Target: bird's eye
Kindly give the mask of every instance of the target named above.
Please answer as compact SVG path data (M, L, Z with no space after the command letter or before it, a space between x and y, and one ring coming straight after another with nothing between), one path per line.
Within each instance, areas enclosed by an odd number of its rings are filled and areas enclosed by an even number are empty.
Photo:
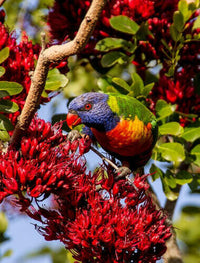
M84 109L88 111L89 110L93 107L92 106L90 103L86 103L88 104L85 104Z

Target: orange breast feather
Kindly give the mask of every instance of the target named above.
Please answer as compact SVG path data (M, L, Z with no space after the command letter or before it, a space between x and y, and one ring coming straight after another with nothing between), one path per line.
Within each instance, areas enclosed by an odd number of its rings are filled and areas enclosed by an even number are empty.
M99 143L105 150L118 154L122 156L132 156L140 154L149 150L152 148L153 136L151 130L151 122L146 125L141 121L136 116L134 120L126 120L122 119L115 128L107 132L102 132L92 128L91 129L94 135Z

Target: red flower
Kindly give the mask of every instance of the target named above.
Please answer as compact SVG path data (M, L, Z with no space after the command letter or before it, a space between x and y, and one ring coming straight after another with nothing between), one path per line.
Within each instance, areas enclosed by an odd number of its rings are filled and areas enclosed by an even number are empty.
M196 76L192 74L193 69L187 71L187 66L186 69L182 68L179 72L176 73L174 79L168 77L163 74L163 71L161 71L159 82L155 85L152 91L151 97L153 101L152 107L154 108L155 104L154 104L158 99L162 99L168 102L168 103L177 104L177 111L182 112L188 114L195 114L199 115L200 109L200 97L196 92L192 76ZM195 71L195 66L194 69Z
M13 32L13 34L9 34L5 26L0 22L0 50L6 47L9 47L10 51L9 57L3 62L1 66L3 66L6 70L5 74L1 78L0 80L18 82L23 86L23 90L20 94L11 97L7 96L6 99L9 99L14 102L18 104L19 110L13 114L8 115L9 118L14 125L16 124L16 120L20 113L24 105L25 100L29 90L31 81L30 72L34 70L34 65L35 61L38 57L39 52L40 48L39 45L33 45L31 40L30 42L25 34L23 34L21 42L18 45ZM48 100L46 99L42 99L43 102Z
M85 171L84 162L80 165L75 157L73 160L73 153L69 159L67 156L71 148L75 152L79 144L79 143L75 141L71 145L69 141L65 143L66 136L62 135L61 127L57 125L51 127L50 123L46 123L42 120L36 118L32 122L26 134L22 139L21 144L21 150L17 151L14 149L9 149L7 153L1 153L0 156L0 201L6 196L14 194L18 194L22 199L22 191L26 190L29 196L37 198L52 191L52 186L56 191L56 187L61 188L59 187L70 188L65 183L66 176L71 176L71 171L67 169L73 165L77 165L74 169L79 169L80 173ZM84 144L81 140L81 150L83 155L88 145L84 146Z
M4 201L5 197L15 195L15 203L20 206L20 210L39 222L38 231L48 240L58 239L74 254L74 258L82 262L129 262L134 261L142 263L156 262L166 250L165 241L171 236L170 227L166 225L164 215L155 208L150 197L146 193L148 186L145 176L137 175L134 181L134 185L123 179L116 181L111 167L101 166L92 174L86 171L85 159L81 158L81 154L89 150L89 142L86 137L72 142L66 140L66 136L62 134L61 124L51 125L35 117L26 134L22 139L20 150L8 149L8 153L0 153L0 200ZM53 207L48 209L39 204L52 194L54 198ZM80 149L78 154L77 147Z
M162 17L166 19L171 19L174 10L177 6L177 0L173 1L133 0L110 0L107 4L95 29L91 43L96 42L104 37L111 35L113 37L117 32L113 30L110 27L109 19L113 16L124 15L129 17L135 21L140 23L154 16ZM83 18L89 7L91 3L91 0L85 1L76 0L72 2L68 0L62 1L56 1L52 10L50 11L48 19L48 23L50 27L50 33L53 41L54 40L62 41L68 38L74 38L75 35ZM89 52L93 52L92 48ZM89 50L86 51L88 54Z
M131 261L143 263L152 262L156 262L166 250L165 241L171 236L170 229L165 223L165 218L160 211L156 211L151 199L144 193L148 186L145 181L146 176L140 177L136 175L135 182L135 186L139 189L136 191L133 185L129 184L126 180L122 180L112 183L106 191L103 186L106 181L112 179L112 173L110 169L108 180L104 177L104 168L102 168L89 177L85 178L85 185L88 185L87 190L83 190L81 181L75 186L73 186L74 190L84 194L77 204L73 214L67 219L64 215L69 207L69 200L63 199L62 195L57 196L58 204L62 203L62 209L52 215L53 210L49 210L39 209L37 214L39 214L46 218L45 223L37 229L44 235L47 240L58 239L64 243L67 249L71 250L77 260L83 262L131 262ZM102 179L100 184L98 179L100 174ZM99 189L97 192L97 184Z

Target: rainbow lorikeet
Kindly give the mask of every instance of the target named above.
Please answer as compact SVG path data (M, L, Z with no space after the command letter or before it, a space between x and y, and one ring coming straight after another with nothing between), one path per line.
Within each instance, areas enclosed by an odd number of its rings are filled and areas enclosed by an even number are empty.
M92 135L101 146L109 153L121 161L123 165L127 166L132 170L145 165L150 158L157 138L158 129L155 117L152 112L136 99L129 96L119 94L107 94L94 92L90 92L81 95L71 101L68 107L69 111L67 115L67 123L70 128L84 123L85 127L82 132L91 136Z

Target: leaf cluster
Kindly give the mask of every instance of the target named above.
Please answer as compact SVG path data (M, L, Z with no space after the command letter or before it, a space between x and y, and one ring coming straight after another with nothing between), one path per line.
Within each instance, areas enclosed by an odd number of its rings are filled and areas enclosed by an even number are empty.
M192 123L189 127L182 127L178 121L174 121L177 117L176 109L175 105L171 105L162 100L158 100L156 107L156 113L158 117L159 127L159 138L155 147L154 152L153 158L155 161L151 168L152 178L154 180L160 177L162 182L163 188L165 194L168 199L173 200L177 199L178 195L176 191L178 185L180 186L185 184L189 184L191 190L197 189L199 187L198 172L198 167L200 167L199 157L200 153L199 151L200 149L200 127L194 127ZM167 169L164 173L160 168L156 166L156 161L167 162ZM189 118L192 116L188 115L187 117Z
M155 161L151 167L151 171L153 180L160 178L162 183L164 192L167 198L171 200L176 200L179 194L178 187L187 183L192 190L199 188L199 175L198 170L200 166L200 136L199 119L193 124L193 118L198 119L198 116L193 114L186 114L176 111L178 105L170 104L163 100L158 100L155 107L157 119L159 126L159 138L152 157ZM128 17L122 16L118 16L110 19L110 24L114 29L130 36L129 40L121 38L106 38L97 42L96 49L104 53L101 59L101 65L106 68L114 67L116 65L126 65L131 63L134 59L138 46L139 40L147 41L147 35L152 35L149 30L147 24L143 23L139 25ZM200 19L198 16L193 24L191 34L184 34L188 27L188 22L193 14L197 9L199 5L199 1L189 3L185 0L179 0L178 9L173 16L173 22L170 27L170 36L172 41L169 46L164 39L160 39L163 46L163 52L165 56L164 60L157 63L166 63L169 69L165 76L173 77L175 69L178 65L180 58L180 53L185 44L191 41L199 41L200 35L195 33L195 30L200 27ZM153 78L145 84L141 78L136 72L131 72L128 82L121 78L114 76L110 77L109 75L98 80L98 86L104 92L114 92L124 94L135 97L145 103L154 85ZM188 127L182 127L179 120L182 117L186 118L190 124ZM164 173L160 166L160 162L167 164L167 169Z
M18 83L14 82L4 81L0 81L0 140L4 141L8 141L10 138L8 131L12 130L13 126L11 122L7 116L5 116L5 114L14 113L19 109L18 105L14 102L11 100L6 98L6 97L10 97L19 94L23 89L22 85ZM0 51L0 64L2 64L9 56L9 49L10 48L6 47ZM4 67L0 65L0 78L4 75L6 71Z

